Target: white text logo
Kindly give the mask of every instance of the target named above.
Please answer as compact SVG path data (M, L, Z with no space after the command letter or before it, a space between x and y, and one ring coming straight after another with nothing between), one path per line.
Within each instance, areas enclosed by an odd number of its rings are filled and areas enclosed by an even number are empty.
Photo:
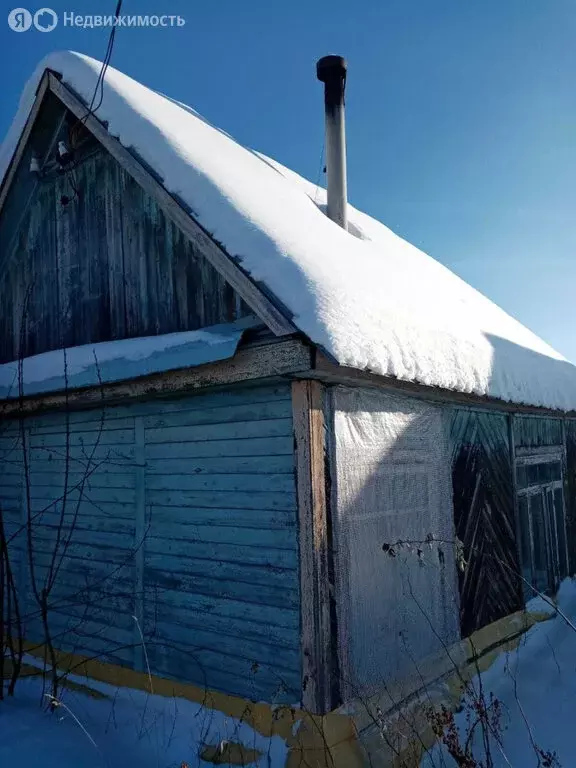
M63 13L62 21L64 28L68 26L85 29L91 29L103 27L150 27L154 28L183 27L187 21L179 15L164 14L160 15L110 15L106 16L93 14L83 15L68 11ZM15 8L8 14L8 24L13 31L24 32L30 29L33 25L39 32L49 32L55 29L59 20L57 13L52 8L41 8L33 14L26 8Z
M45 8L38 9L33 15L27 8L14 8L8 15L8 22L9 26L13 31L20 32L24 32L29 30L33 24L36 29L41 32L50 32L58 25L58 16L56 12L50 8Z
M25 32L32 26L32 15L26 8L16 8L11 11L8 16L8 24L13 31L20 32Z
M58 17L55 11L49 8L42 8L34 13L34 24L37 30L43 32L50 32L58 25Z

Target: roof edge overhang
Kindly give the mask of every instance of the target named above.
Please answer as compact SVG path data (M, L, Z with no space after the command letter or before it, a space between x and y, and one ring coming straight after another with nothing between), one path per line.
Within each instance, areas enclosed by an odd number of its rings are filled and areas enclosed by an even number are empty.
M321 380L326 383L353 386L368 386L388 391L392 394L408 396L443 405L503 413L557 418L576 419L576 410L568 411L541 406L519 403L471 393L431 386L340 365L316 347L314 359L313 369L304 375Z

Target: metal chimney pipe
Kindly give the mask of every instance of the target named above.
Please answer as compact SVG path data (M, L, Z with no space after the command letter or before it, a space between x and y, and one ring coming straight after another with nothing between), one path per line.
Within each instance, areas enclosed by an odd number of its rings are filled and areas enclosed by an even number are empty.
M320 59L317 63L317 77L325 86L325 134L327 185L327 216L347 231L347 188L344 95L347 69L345 58L334 55L329 55Z

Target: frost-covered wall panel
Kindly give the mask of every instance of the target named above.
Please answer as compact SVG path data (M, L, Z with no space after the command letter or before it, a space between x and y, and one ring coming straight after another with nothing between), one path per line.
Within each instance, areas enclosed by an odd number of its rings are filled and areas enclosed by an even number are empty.
M456 533L463 546L463 569L459 569L460 579L461 626L463 636L520 608L522 604L515 525L513 474L509 440L508 417L500 414L457 409L451 415L452 475ZM538 434L538 425L530 429Z
M414 673L414 663L458 638L458 594L455 572L449 450L441 410L415 400L390 396L373 390L338 387L332 390L333 429L332 450L332 503L334 560L339 658L344 700Z

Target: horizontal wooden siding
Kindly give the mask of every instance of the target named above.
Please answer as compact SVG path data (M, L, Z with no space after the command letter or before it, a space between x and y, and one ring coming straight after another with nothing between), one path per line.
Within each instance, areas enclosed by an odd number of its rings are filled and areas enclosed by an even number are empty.
M0 440L5 460L0 462L0 497L7 523L20 589L24 591L27 634L38 642L43 638L37 596L51 576L55 583L50 595L52 628L56 647L140 668L144 664L141 631L153 672L251 698L298 701L300 681L298 562L291 401L287 385L232 390L171 400L156 400L98 411L48 415L26 421L27 484L24 480L20 431L15 423L7 425ZM25 523L28 502L33 520L34 577L29 576ZM64 536L57 533L63 519ZM52 567L54 547L58 554Z

